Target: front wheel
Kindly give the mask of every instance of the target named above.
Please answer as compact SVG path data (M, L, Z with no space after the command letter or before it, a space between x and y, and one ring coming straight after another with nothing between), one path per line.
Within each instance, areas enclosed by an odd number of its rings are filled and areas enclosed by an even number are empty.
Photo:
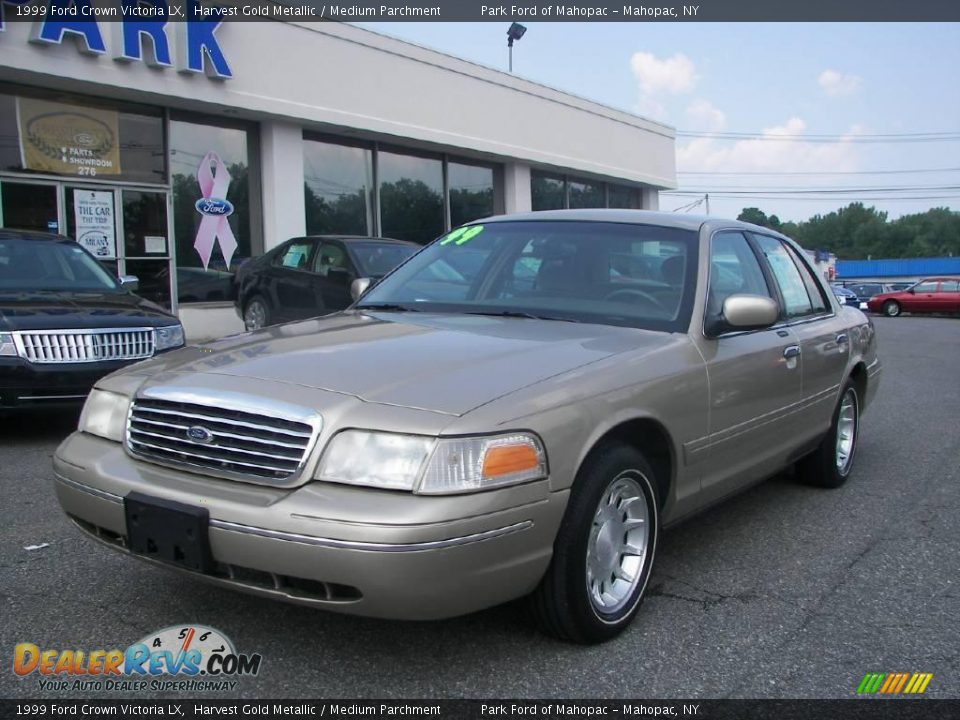
M555 541L553 558L546 574L531 599L533 613L542 630L558 638L584 644L598 643L613 638L630 624L638 609L651 574L658 534L658 506L655 474L641 452L620 443L604 445L592 452L576 477L562 525Z
M887 317L898 317L901 313L901 306L897 301L889 300L884 303L882 310Z
M815 451L800 461L798 469L803 480L812 485L828 488L837 488L845 483L851 471L856 450L859 430L860 402L858 391L852 381L848 381L844 388L838 405L835 410L830 429Z

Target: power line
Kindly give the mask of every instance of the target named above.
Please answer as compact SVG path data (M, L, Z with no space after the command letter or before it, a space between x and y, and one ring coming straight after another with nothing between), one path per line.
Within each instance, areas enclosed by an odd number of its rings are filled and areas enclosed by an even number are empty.
M900 169L874 170L848 171L728 171L688 171L678 170L678 175L688 175L722 177L757 176L793 176L854 175L908 174L950 172L960 172L960 167L950 168Z
M888 144L942 142L951 142L960 141L960 133L956 132L937 134L900 134L878 135L826 135L804 134L771 134L716 132L708 132L676 131L676 138L698 138L724 140L742 140L768 142L785 141L797 141L815 144L848 143L859 144Z
M845 188L738 188L734 187L720 188L698 188L680 189L673 191L662 191L662 194L677 195L700 195L707 193L743 194L748 195L760 193L771 195L791 194L855 194L876 192L889 193L926 191L960 191L960 184L951 186L920 186Z
M846 198L839 198L835 196L814 196L810 195L798 196L752 194L734 195L729 195L722 192L710 192L711 197L731 199L763 199L781 201L821 201L845 199L853 201L879 201L888 202L922 200L943 200L960 199L960 194L944 195L881 196L857 196Z

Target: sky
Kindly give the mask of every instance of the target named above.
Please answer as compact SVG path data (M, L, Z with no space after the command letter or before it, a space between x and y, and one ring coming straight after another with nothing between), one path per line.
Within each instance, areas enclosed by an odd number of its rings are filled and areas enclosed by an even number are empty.
M673 210L710 194L710 214L735 218L743 207L754 206L783 220L801 221L859 200L895 217L943 206L960 212L960 24L942 23L528 23L526 35L513 46L515 75L662 122L698 136L677 135L678 189L696 194L661 194L660 209ZM507 67L506 22L478 23L356 23L363 27L505 71ZM952 139L916 140L924 133L952 133ZM748 134L732 139L702 136L718 132ZM735 188L754 192L748 197L723 197ZM858 190L852 193L824 193L839 188ZM815 136L830 136L835 142L820 142ZM875 135L897 135L896 143ZM690 211L703 213L703 202ZM775 190L808 191L769 194Z

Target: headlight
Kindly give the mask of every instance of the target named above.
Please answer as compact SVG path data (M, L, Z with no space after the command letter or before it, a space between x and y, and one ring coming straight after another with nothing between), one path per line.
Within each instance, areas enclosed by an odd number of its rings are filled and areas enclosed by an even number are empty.
M97 389L93 389L87 399L82 411L79 423L79 430L117 442L122 442L125 432L126 422L131 400L126 396L111 392Z
M450 494L485 490L547 477L546 455L540 442L534 435L523 433L484 437L458 438L437 438L355 430L340 432L332 439L324 454L315 477L321 480L388 489L412 491L421 494Z
M164 327L159 327L154 329L154 340L155 352L159 352L165 350L180 347L185 344L184 331L182 325L178 324Z
M0 333L0 356L17 356L18 354L12 334L8 333Z

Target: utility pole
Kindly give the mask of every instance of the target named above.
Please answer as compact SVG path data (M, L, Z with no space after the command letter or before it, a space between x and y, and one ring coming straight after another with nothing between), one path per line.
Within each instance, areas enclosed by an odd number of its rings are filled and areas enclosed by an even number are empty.
M705 194L706 211L706 215L710 215L710 208L709 193Z

